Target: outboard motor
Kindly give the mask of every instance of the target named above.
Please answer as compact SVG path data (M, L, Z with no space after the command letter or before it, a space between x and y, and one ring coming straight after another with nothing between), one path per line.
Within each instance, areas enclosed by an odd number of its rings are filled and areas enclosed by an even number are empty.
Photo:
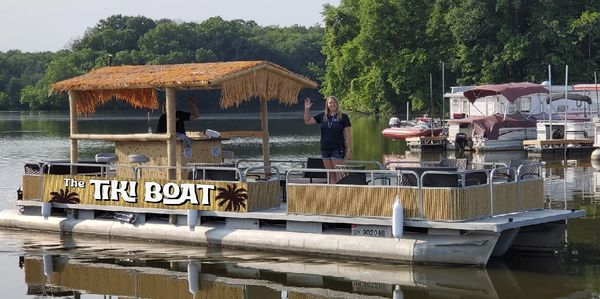
M390 128L391 127L396 128L401 126L401 122L399 118L395 117L391 117L388 124Z
M456 150L457 149L460 151L464 151L468 141L468 138L466 134L461 132L460 132L455 135Z

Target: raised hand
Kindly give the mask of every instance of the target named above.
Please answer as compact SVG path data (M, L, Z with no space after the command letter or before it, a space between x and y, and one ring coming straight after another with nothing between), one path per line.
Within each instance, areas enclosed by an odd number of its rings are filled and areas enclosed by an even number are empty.
M304 104L305 110L310 110L313 104L312 100L310 98L306 98Z

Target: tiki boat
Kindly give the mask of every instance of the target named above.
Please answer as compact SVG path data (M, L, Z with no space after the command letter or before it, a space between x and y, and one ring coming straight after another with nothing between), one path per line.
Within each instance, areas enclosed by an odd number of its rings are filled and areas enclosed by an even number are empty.
M71 112L71 157L68 163L45 161L28 164L23 179L23 191L17 203L18 209L0 211L0 226L14 228L100 236L290 252L346 258L413 263L438 263L486 265L491 255L504 255L509 249L552 252L562 240L567 218L583 217L584 211L544 210L543 181L540 164L485 168L439 165L414 165L367 163L359 161L334 169L324 170L320 159L282 162L269 159L267 101L276 99L284 103L295 103L302 88L316 88L314 82L271 63L260 61L247 61L159 66L125 66L104 68L52 85L53 92L68 92ZM235 164L223 164L221 139L199 134L190 134L192 154L186 155L184 146L175 133L175 97L177 90L221 89L221 107L226 108L257 97L261 103L261 132L223 132L222 136L260 136L263 141L263 159L257 165L238 160ZM84 134L78 132L77 113L92 114L97 106L113 98L122 100L141 108L158 108L157 89L165 89L167 133L118 135ZM84 163L78 158L78 140L104 140L115 142L115 153L98 153L95 163Z

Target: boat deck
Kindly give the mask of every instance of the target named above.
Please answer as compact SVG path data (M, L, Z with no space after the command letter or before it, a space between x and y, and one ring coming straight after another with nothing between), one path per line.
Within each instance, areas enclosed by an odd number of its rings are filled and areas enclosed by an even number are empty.
M518 212L479 219L457 222L404 219L404 226L409 227L427 229L439 229L452 230L502 232L506 230L545 223L584 217L586 211L576 210L555 210L542 209L530 211ZM288 221L300 223L316 223L367 225L374 226L391 227L393 221L388 217L351 217L327 215L292 214L287 212L287 203L282 203L279 207L244 213L215 211L198 211L199 217L215 217L227 219L236 219L254 221L258 220L277 221ZM54 203L55 208L104 211L110 211L141 214L157 214L187 216L187 210L165 209L135 208L73 204L62 204ZM39 208L43 204L39 201L23 200L18 202L18 206Z
M524 148L530 155L534 155L540 156L560 154L561 155L565 154L565 150L567 155L588 154L595 149L593 139L551 139L549 140L524 140L523 143Z
M445 149L447 145L447 138L444 136L422 136L420 137L416 137L406 138L406 141L410 149L414 151L424 150Z

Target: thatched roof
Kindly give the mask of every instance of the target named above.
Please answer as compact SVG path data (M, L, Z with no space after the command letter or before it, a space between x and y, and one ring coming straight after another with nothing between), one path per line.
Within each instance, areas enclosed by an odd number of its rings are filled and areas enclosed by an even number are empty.
M236 61L234 62L197 63L188 64L123 66L107 67L94 70L84 75L55 83L51 88L52 92L59 93L69 91L75 91L79 92L80 99L77 103L77 109L79 113L90 114L94 112L97 107L114 97L127 102L135 107L153 109L159 108L155 89L172 88L185 90L190 89L222 89L220 104L223 109L238 105L255 97L270 100L277 100L282 103L290 105L297 103L298 92L303 88L316 88L317 84L312 80L294 73L278 65L265 61Z

